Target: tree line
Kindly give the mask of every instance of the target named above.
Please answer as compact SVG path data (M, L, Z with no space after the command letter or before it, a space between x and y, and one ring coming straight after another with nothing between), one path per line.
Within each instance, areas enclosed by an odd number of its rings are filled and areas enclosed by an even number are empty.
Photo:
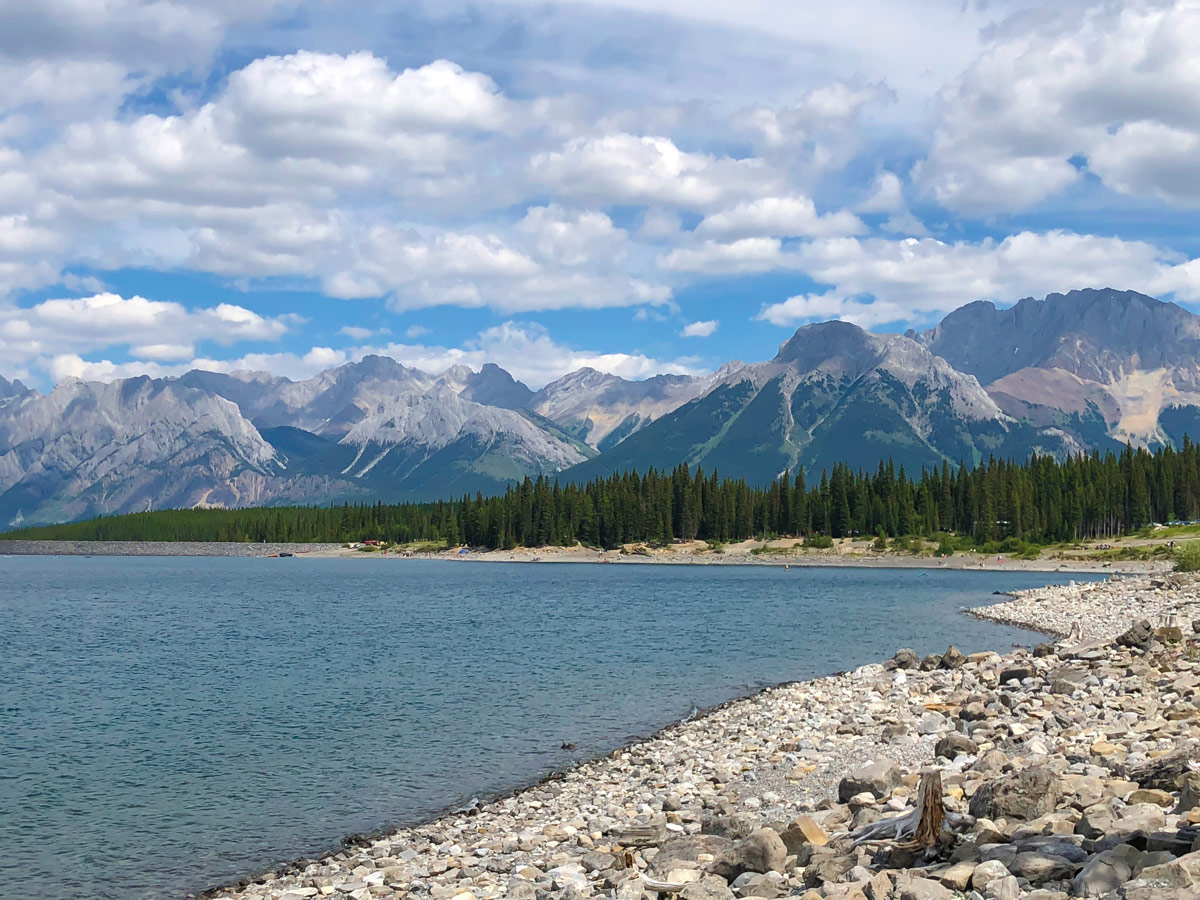
M627 543L701 539L716 542L780 536L888 536L955 534L982 544L1010 538L1040 544L1116 537L1155 522L1200 520L1200 451L1187 437L1180 448L1164 447L1153 452L1127 447L1120 453L1082 455L1061 461L1036 455L1021 463L993 458L973 468L946 465L912 476L885 460L873 473L840 465L812 480L801 468L786 472L765 488L680 465L672 471L629 472L578 484L529 477L497 497L471 496L442 502L221 509L170 510L100 518L73 524L29 528L0 535L4 539L279 542L344 542L374 540L395 543L432 542L497 549L559 545L612 548Z

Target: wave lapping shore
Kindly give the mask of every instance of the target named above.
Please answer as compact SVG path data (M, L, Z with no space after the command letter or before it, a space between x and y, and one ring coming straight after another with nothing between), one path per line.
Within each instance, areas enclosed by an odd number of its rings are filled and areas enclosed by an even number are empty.
M726 706L521 793L343 849L324 858L203 895L234 900L407 897L441 900L582 900L725 900L798 896L811 900L1063 900L1073 896L1112 900L1200 898L1200 777L1191 767L1200 752L1200 643L1186 614L1200 598L1200 580L1190 576L1127 579L1027 592L988 610L991 619L1064 633L1075 630L1072 640L1007 653L947 653L919 659L911 650L850 673L772 689ZM846 832L914 809L928 767L938 768L950 830L928 851L893 839L853 845ZM1164 615L1166 626L1144 619Z

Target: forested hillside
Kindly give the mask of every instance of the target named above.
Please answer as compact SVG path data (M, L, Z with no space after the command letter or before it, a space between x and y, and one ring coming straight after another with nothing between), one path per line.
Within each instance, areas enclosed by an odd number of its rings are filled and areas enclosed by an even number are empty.
M982 543L1009 538L1038 543L1116 536L1155 522L1200 519L1200 450L1186 437L1179 451L1167 447L1154 453L1126 448L1122 453L1076 457L1063 462L1036 456L1021 464L993 459L980 466L925 470L913 476L887 462L871 473L840 465L810 482L802 470L785 474L765 489L680 466L670 472L627 473L580 484L562 484L544 477L525 481L498 497L479 496L434 503L160 511L8 532L1 539L338 542L373 539L398 543L433 541L492 548L576 544L607 548L634 541L708 540L725 542L767 535L900 535L954 532Z

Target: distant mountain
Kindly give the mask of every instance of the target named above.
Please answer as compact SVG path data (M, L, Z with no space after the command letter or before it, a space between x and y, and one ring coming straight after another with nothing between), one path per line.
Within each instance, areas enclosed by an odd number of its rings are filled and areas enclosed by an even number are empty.
M471 372L467 377L459 396L480 404L508 409L523 409L529 407L535 393L524 384L516 380L505 370L493 363L485 363L478 373Z
M1105 289L1052 294L1041 300L1025 298L1009 309L999 309L989 302L974 302L951 313L935 329L912 336L960 370L975 375L1000 407L1010 414L1038 424L1065 428L1088 446L1105 446L1128 440L1149 445L1178 442L1196 415L1188 411L1200 405L1200 318L1178 306L1136 292Z
M0 402L22 396L30 391L18 380L8 381L0 375Z
M761 485L798 464L815 474L840 462L871 470L887 457L909 469L1039 453L1057 455L1117 447L1126 440L1148 445L1182 442L1184 434L1200 435L1200 318L1175 305L1133 292L1086 290L1022 300L1008 310L980 301L956 310L930 331L881 336L838 321L801 327L766 363L729 363L708 377L663 375L636 382L584 367L534 392L495 364L427 373L375 355L296 381L266 373L190 372L176 379L133 378L106 384L68 380L46 395L0 377L0 527L172 506L319 503L345 499L424 500L475 492L494 493L528 476L550 473L581 480L621 470L696 464Z
M888 457L912 470L961 460L971 464L989 455L1024 456L1033 451L1061 454L1082 449L1058 430L1036 428L1005 415L974 378L957 371L915 340L897 335L874 335L846 322L830 322L801 327L770 362L737 367L698 398L657 420L604 454L567 472L564 476L579 480L626 469L669 468L683 461L760 484L799 464L816 472L840 462L871 469Z
M182 385L143 377L105 384L67 380L46 396L31 392L0 406L0 523L63 521L101 513L196 505L251 505L272 499L271 482L280 473L274 450L228 400Z
M546 385L528 401L531 409L562 426L565 430L598 450L608 450L657 419L703 393L713 379L674 375L660 375L641 381L631 381L590 368L582 368Z
M68 381L44 396L4 382L0 407L0 525L57 521L170 506L228 506L349 499L432 499L465 493L494 492L528 475L556 472L587 459L595 452L534 412L477 403L468 396L490 396L507 403L533 394L497 367L467 375L463 384L405 367L390 358L368 357L299 382L260 373L223 374L195 371L176 379L127 379L106 384Z

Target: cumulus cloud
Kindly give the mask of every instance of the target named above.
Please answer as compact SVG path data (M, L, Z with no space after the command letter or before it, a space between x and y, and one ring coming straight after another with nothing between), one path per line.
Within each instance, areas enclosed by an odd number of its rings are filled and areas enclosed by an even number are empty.
M793 195L780 197L766 197L744 202L732 208L706 216L695 229L697 234L717 236L727 238L762 236L789 237L859 234L867 230L862 221L852 213L843 211L819 215L811 198Z
M699 360L689 357L670 359L654 358L638 352L606 352L574 348L554 340L546 329L538 323L508 321L483 331L460 347L391 344L375 348L359 348L356 353L374 352L390 356L405 364L431 372L439 372L455 365L465 365L477 369L487 362L495 362L535 390L569 372L586 366L633 380L661 373L698 374L704 369Z
M559 150L539 153L531 160L530 173L534 180L553 188L562 195L605 204L668 205L699 211L707 210L747 196L758 196L780 184L778 175L756 158L738 159L684 151L668 137L612 134L601 137L573 139Z
M175 302L155 301L138 296L126 298L110 292L81 298L49 299L29 307L0 306L0 364L24 368L35 360L56 359L49 370L84 377L84 371L98 372L102 369L81 369L81 354L97 353L114 348L126 348L133 356L158 363L191 358L196 342L209 341L226 347L241 342L279 341L300 321L294 316L265 317L239 305L222 303L212 307L189 309Z
M843 238L810 243L795 251L789 264L832 290L821 294L803 295L764 306L758 317L781 325L825 317L877 324L909 320L922 321L976 299L1012 300L1080 287L1137 287L1153 294L1172 294L1184 301L1200 300L1200 266L1179 254L1164 251L1150 243L1060 231L1044 233L1022 232L1001 240L945 242L930 238L900 240Z
M715 333L719 325L719 321L715 320L700 320L686 324L680 333L684 337L708 337Z
M720 274L753 273L790 268L794 257L783 252L782 242L776 238L742 238L731 242L705 241L693 246L677 248L658 258L658 265L665 270L693 273Z
M47 361L45 368L55 381L70 377L104 381L137 376L172 377L194 369L219 372L264 371L298 380L312 377L320 372L369 355L389 356L404 364L434 374L461 364L477 370L486 362L496 363L535 389L576 369L588 367L635 380L662 373L699 374L705 369L696 357L656 358L637 352L607 352L576 348L554 340L545 327L533 322L507 321L484 330L457 347L413 343L363 344L344 348L314 347L302 354L288 352L247 354L233 358L196 357L174 363L146 357L118 363L105 359L89 361L74 353L59 354Z
M1189 173L1200 136L1200 70L1195 65L1194 47L1200 38L1200 7L1190 0L1100 6L1077 15L1071 6L1028 29L1001 29L995 42L943 93L943 110L928 157L917 165L913 175L932 196L949 209L976 214L1018 211L1076 185L1088 171L1114 190L1185 206L1200 204L1200 187Z

